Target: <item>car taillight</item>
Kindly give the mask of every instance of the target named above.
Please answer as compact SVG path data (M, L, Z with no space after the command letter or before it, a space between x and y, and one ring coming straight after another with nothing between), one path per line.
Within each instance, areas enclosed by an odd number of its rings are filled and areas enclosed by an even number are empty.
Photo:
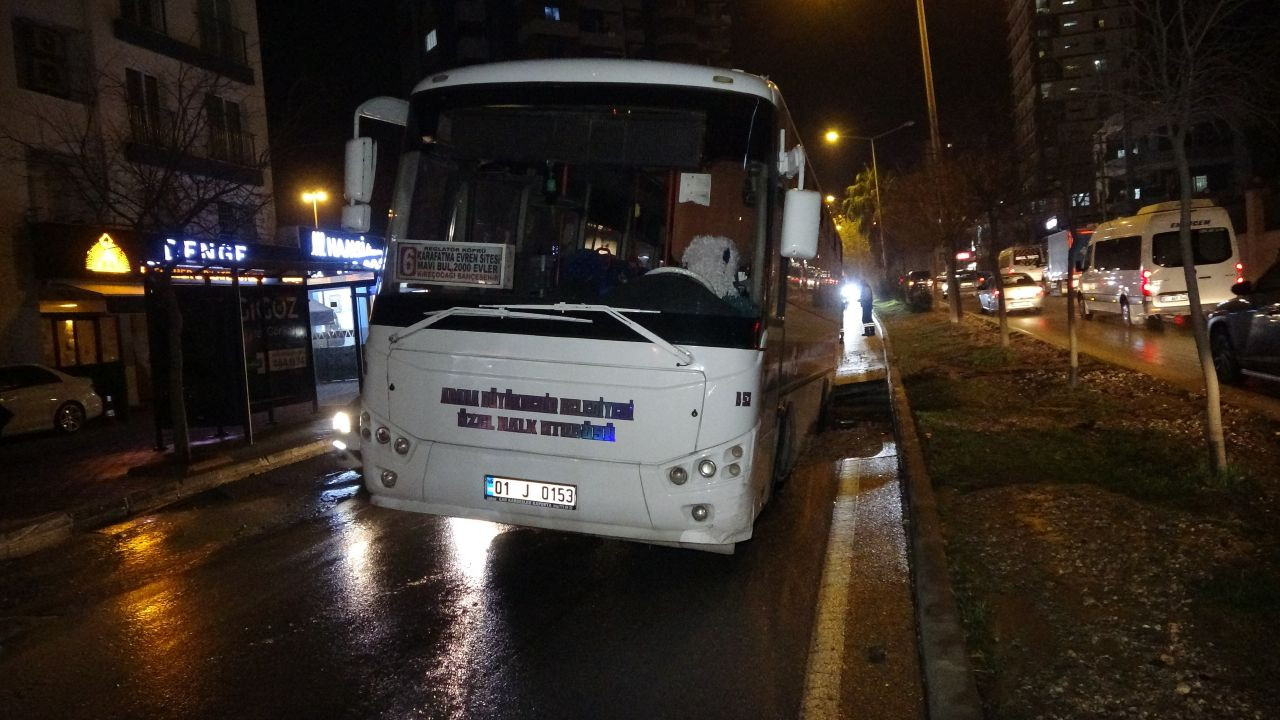
M1042 296L1043 296L1045 291L1043 287L1037 287L1036 289L1036 293L1035 293L1037 297Z
M1242 262L1237 262L1235 266L1236 274L1235 283L1243 282L1244 279L1243 274L1244 266Z
M1142 280L1141 291L1143 296L1151 296L1152 294L1150 287L1150 281L1151 271L1144 270L1142 273Z

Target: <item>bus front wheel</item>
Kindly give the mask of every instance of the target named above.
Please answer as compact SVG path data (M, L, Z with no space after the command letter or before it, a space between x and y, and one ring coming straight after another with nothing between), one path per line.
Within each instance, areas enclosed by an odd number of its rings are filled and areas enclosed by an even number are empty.
M775 449L773 468L773 489L775 494L783 486L790 475L794 466L795 431L794 424L789 407L779 410L777 429L777 441Z

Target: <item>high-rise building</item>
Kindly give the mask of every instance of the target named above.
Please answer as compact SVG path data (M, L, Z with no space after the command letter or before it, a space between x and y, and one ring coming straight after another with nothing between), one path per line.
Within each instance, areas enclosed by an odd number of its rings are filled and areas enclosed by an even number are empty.
M40 362L114 385L133 402L147 386L148 349L143 280L153 230L194 244L270 240L275 224L270 204L271 176L266 161L267 132L255 0L88 0L80 3L13 0L0 7L0 92L0 157L9 180L0 187L0 362Z
M408 88L429 73L464 65L518 59L571 57L639 58L722 66L729 64L731 16L728 0L446 0L399 0L404 85Z
M1031 202L1036 227L1047 233L1065 221L1068 210L1077 226L1135 212L1140 206L1178 198L1179 187L1166 128L1157 127L1125 111L1132 79L1126 66L1148 41L1127 0L1009 0L1007 15L1015 113L1015 131L1022 180ZM1247 175L1248 155L1238 135L1225 127L1206 123L1191 130L1186 147L1192 172L1193 196L1213 198L1237 215L1243 211L1242 190Z
M1013 78L1015 142L1020 158L1021 177L1028 194L1036 199L1032 208L1042 221L1063 217L1069 197L1077 223L1100 220L1100 210L1095 197L1096 176L1092 148L1095 134L1119 105L1108 95L1121 69L1126 45L1134 40L1133 19L1122 0L1009 0L1008 16L1010 57Z

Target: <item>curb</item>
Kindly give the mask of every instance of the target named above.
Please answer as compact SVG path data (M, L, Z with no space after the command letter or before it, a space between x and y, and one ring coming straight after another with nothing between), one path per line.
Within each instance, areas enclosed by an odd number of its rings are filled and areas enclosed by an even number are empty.
M265 455L227 464L177 480L171 480L146 489L133 491L121 498L104 504L74 509L68 512L50 513L24 525L0 533L0 560L22 557L52 546L70 537L73 531L92 530L121 521L133 516L169 505L213 488L321 455L330 450L330 440L320 439Z
M897 369L897 362L889 337L880 327L885 354L895 432L899 447L900 472L905 476L906 500L909 509L913 591L928 717L932 720L983 720L983 713L950 580L936 503L914 419Z

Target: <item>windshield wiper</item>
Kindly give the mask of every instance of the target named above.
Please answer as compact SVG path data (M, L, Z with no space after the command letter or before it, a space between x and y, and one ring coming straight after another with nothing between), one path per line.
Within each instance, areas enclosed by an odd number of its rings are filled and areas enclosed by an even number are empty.
M455 306L444 310L427 313L424 319L410 325L400 332L390 336L389 343L394 344L446 318L455 316L468 317L487 317L532 319L584 323L593 323L591 319L568 317L561 315L549 315L540 313L514 312L507 308L500 306L483 306L477 307Z
M661 313L657 310L641 309L615 308L608 305L567 303L551 304L482 305L481 308L511 310L545 310L561 312L569 311L586 312L598 312L606 314L647 340L677 358L679 367L692 364L694 360L693 354L686 350L670 343L652 331L627 317L622 313Z

